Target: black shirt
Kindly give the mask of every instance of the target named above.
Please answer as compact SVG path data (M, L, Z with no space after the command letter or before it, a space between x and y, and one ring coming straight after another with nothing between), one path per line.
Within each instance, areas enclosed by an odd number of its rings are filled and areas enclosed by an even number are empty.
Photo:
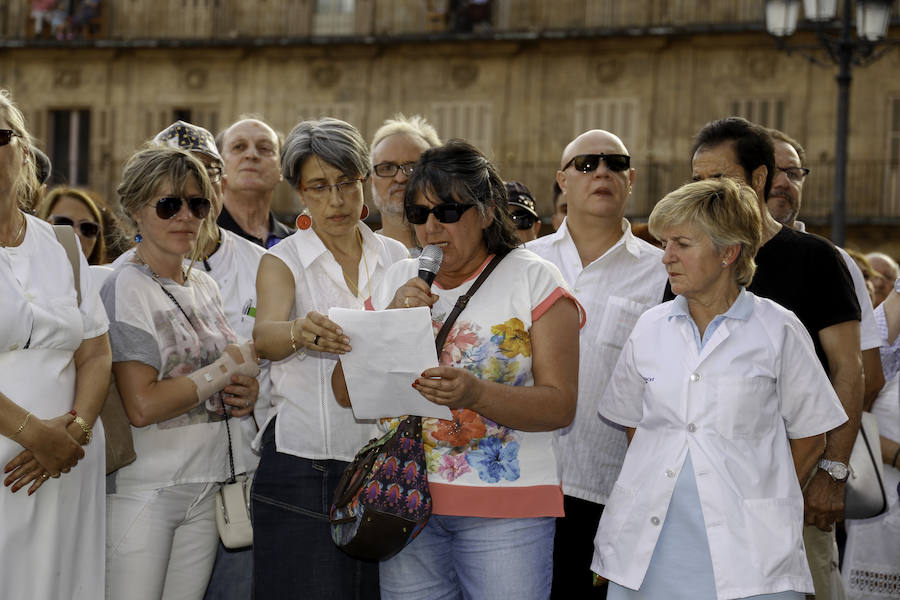
M758 296L770 299L795 313L806 328L814 343L816 352L826 372L829 372L828 362L817 332L823 329L841 323L854 320L859 321L861 313L850 274L845 262L831 242L814 234L803 233L783 226L780 231L760 248L755 258L757 267L754 277L747 289ZM668 283L663 300L675 298Z
M217 221L218 225L252 242L265 248L269 248L273 246L283 239L292 234L294 230L276 220L270 212L269 217L269 232L265 241L252 235L243 230L230 214L227 209L223 206Z

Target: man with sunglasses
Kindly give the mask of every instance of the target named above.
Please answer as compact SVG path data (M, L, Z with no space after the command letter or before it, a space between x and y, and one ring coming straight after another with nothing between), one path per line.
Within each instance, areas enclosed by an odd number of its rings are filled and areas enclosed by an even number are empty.
M538 238L541 222L536 209L536 205L530 190L522 183L515 181L505 182L508 199L509 212L515 226L517 235L523 243L529 242Z
M843 597L833 531L834 522L842 518L850 452L857 435L864 391L863 367L860 349L860 308L846 264L828 240L785 227L769 214L767 206L774 180L788 174L777 169L775 148L771 135L765 128L738 117L730 117L707 123L695 137L692 153L692 178L698 180L714 177L732 177L756 190L763 219L763 243L756 255L757 270L748 289L756 295L773 300L795 313L807 329L820 359L849 418L847 422L826 434L824 457L804 490L805 531L804 539L817 597L832 598L832 591ZM800 165L788 162L779 165L791 170Z
M564 149L556 178L567 202L567 215L556 232L528 243L526 247L557 266L588 315L581 332L578 401L574 422L558 434L566 517L558 518L554 547L554 578L551 598L605 598L606 587L593 588L590 565L593 554L593 540L602 511L620 470L627 446L624 430L601 419L598 412L598 401L618 360L619 353L640 314L661 301L667 276L661 261L662 251L634 236L624 216L636 174L626 147L616 135L602 130L592 130L579 135Z
M246 118L235 122L223 131L216 140L224 161L223 184L223 207L217 221L220 226L264 248L269 248L294 231L275 219L271 212L271 205L277 185L282 181L280 158L280 140L278 135L269 125L258 119Z
M371 145L372 176L371 181L372 198L381 216L382 228L376 232L401 242L415 255L419 253L417 240L410 224L404 221L404 191L413 167L421 154L429 148L440 146L441 142L434 127L423 117L416 115L409 117L398 113L394 118L386 120L373 137Z

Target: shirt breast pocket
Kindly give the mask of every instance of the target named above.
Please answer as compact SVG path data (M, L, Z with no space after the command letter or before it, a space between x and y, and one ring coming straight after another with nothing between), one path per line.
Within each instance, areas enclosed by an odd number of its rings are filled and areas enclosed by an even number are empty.
M775 379L763 376L752 377L724 377L717 380L715 388L716 426L722 436L729 439L760 439L774 426L777 409L777 402L775 396Z

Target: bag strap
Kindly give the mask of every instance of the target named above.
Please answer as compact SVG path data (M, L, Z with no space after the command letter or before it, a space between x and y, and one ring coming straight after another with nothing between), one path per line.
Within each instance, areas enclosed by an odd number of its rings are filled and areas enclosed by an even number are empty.
M444 322L443 325L436 338L436 349L439 357L446 339L449 334L450 329L459 315L465 308L468 303L477 290L503 258L503 255L495 255L488 265L484 269L472 285L467 293L459 297L453 309Z
M53 225L54 232L58 240L65 250L73 271L78 305L80 306L82 300L81 296L80 281L80 269L79 244L73 228L67 225Z

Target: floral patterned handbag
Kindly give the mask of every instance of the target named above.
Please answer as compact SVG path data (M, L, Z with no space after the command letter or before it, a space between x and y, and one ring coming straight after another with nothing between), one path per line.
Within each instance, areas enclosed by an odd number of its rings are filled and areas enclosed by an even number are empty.
M337 486L330 514L332 538L336 545L349 555L357 559L374 561L387 559L399 552L423 529L431 515L432 505L427 479L427 467L424 447L422 441L422 418L417 416L406 416L397 427L380 438L371 440L358 453L345 470ZM452 325L475 292L503 257L498 255L487 265L466 294L460 297L436 338L436 346L439 356Z

